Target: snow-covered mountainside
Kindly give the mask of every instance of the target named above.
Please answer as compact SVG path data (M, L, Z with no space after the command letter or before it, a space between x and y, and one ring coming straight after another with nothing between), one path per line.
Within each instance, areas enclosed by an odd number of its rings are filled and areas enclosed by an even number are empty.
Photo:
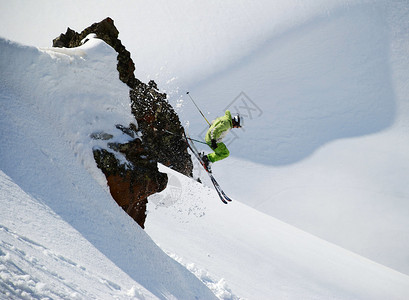
M409 293L409 277L396 271L357 255L295 228L236 201L226 205L221 203L215 191L202 187L202 185L164 167L170 177L170 183L168 189L161 193L151 197L146 230L154 240L159 242L162 248L184 264L213 289L215 281L219 280L216 288L224 287L225 291L216 294L223 299L233 299L237 296L249 299L404 299ZM193 263L191 257L195 258Z
M408 98L409 5L406 1L322 0L190 2L181 0L149 2L129 1L91 1L63 1L59 6L39 1L0 1L0 35L19 44L0 38L0 206L0 294L12 299L90 299L196 299L391 299L407 299L409 294L409 186ZM136 65L136 76L142 80L155 79L195 138L202 139L206 124L185 94L186 89L211 119L224 113L226 108L244 115L245 130L232 130L228 143L232 157L213 165L214 175L234 201L227 205L221 203L198 165L195 170L204 185L162 166L161 170L169 175L168 189L151 197L145 231L141 230L118 206L109 194L104 175L96 168L91 149L104 141L90 139L90 133L103 131L125 141L129 138L114 127L116 123L127 124L132 120L127 87L119 81L114 50L100 40L92 39L81 47L72 49L36 48L49 46L54 38L68 26L79 30L108 16L112 17ZM41 11L45 18L31 11Z
M339 6L328 12L311 18L305 23L291 26L282 34L273 36L247 57L198 85L191 93L201 98L195 99L213 113L222 114L226 106L247 116L245 130L237 132L229 147L234 158L213 166L223 180L222 184L240 200L268 214L371 259L409 275L409 187L406 179L409 175L408 108L409 83L407 50L409 46L408 4L404 1L382 1L363 3L353 1L346 6ZM203 132L204 123L188 117L197 112L191 110L184 112L190 120L191 132ZM209 98L213 105L206 104Z
M90 137L90 133L102 131L109 132L115 131L117 122L128 122L132 116L129 105L129 88L119 80L116 68L116 52L102 41L92 38L85 45L74 49L39 49L23 46L1 39L0 43L1 87L0 115L1 197L1 249L0 292L8 298L32 298L99 299L145 297L192 299L196 297L204 299L215 296L192 274L160 250L149 237L113 200L108 192L104 177L97 168L92 155L92 147L101 142Z

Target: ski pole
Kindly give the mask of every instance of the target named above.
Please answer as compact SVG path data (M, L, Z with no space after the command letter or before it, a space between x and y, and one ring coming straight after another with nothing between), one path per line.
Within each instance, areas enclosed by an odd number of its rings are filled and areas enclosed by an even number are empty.
M188 139L192 141L193 141L207 145L207 143L196 139L193 139L189 137L190 138L186 138Z
M187 139L193 141L207 145L208 144L204 142L199 140L188 137Z
M209 122L200 109L195 102L192 97L191 97L189 92L187 92L187 94L190 98L191 100L194 104L200 113L206 121L207 122L209 126L211 126L210 122Z
M199 140L188 137L187 138L187 139L200 143L208 145L206 144L208 143ZM168 133L172 135L177 136L176 134L168 130L164 129L161 131Z

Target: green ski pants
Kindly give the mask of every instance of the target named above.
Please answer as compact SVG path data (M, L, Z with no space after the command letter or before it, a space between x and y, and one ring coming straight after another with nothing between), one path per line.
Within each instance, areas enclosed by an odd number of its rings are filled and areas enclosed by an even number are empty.
M229 151L224 143L220 142L222 143L217 143L217 148L212 149L211 144L212 143L208 144L211 149L214 150L214 152L207 155L208 159L213 163L217 161L221 160L228 157L229 155Z

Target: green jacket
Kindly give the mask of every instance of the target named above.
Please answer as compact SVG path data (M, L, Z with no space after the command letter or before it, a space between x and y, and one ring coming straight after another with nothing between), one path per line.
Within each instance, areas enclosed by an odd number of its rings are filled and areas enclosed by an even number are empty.
M215 139L217 143L223 142L222 141L222 140L233 127L232 119L231 114L229 110L226 110L225 115L214 120L211 125L205 136L206 143L210 144L212 139Z

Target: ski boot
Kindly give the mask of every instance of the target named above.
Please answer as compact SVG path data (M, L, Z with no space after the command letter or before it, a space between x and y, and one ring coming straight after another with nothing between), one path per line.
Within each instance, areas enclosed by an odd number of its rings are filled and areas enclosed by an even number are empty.
M211 173L211 163L209 159L208 160L208 156L203 153L200 153L200 157L204 164L204 168L205 167L207 171Z

